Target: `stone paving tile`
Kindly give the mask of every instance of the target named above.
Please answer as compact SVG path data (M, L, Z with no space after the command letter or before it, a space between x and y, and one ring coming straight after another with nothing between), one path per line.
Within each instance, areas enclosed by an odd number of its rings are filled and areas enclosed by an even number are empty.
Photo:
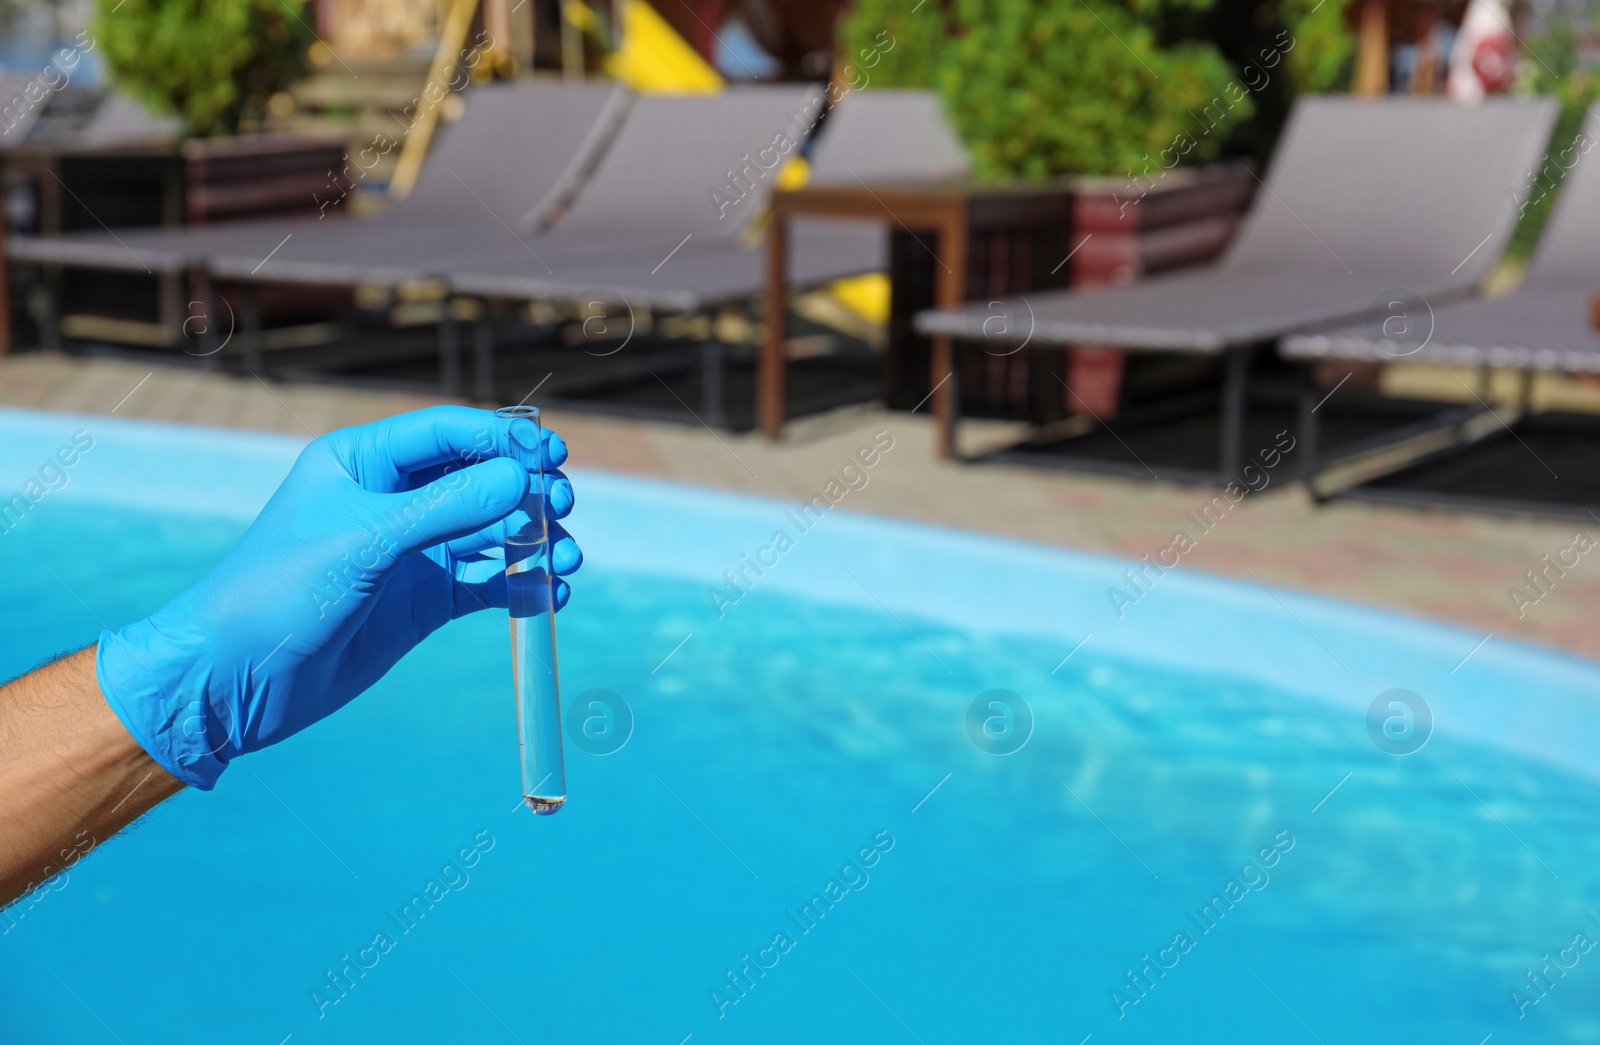
M871 471L868 486L851 494L847 509L971 529L1067 547L1135 558L1158 550L1217 494L1211 490L993 464L951 465L933 459L931 426L925 416L858 410L805 422L781 444L710 431L687 417L681 426L554 412L548 419L571 445L573 466L655 477L800 501L818 492L844 459L881 428L893 433L896 444ZM1342 502L1316 507L1286 473L1233 507L1184 561L1184 569L1203 570L1402 610L1502 637L1519 637L1600 659L1600 552L1586 557L1519 620L1505 591L1544 555L1568 546L1580 524ZM35 353L0 359L0 404L181 422L219 424L305 436L446 400L435 396L259 381L190 367ZM1600 520L1587 531L1600 536Z

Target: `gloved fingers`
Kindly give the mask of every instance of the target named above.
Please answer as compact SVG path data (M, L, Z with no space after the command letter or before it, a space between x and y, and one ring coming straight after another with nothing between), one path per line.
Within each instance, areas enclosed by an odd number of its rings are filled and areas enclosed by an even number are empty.
M515 533L529 524L530 518L526 511L518 509L506 517L475 532L448 542L446 548L454 557L463 558L495 548L503 547L509 535ZM553 544L557 573L571 572L581 561L581 553L576 553L576 547L567 531L557 521L548 523ZM570 556L573 564L569 569L562 569L563 555Z
M558 577L570 575L580 568L583 562L583 554L578 544L559 523L551 522L548 527L552 544L553 571Z
M522 510L517 517L517 522L511 525L513 529L527 522L529 511L537 508L542 498L545 518L553 520L566 517L575 505L575 494L570 480L560 470L550 469L542 475L543 487L540 486L541 477L529 474L528 491L520 506ZM502 532L492 543L503 543L504 536ZM448 480L451 473L442 474L442 478Z
M536 496L542 496L546 519L551 521L567 517L575 504L575 494L570 480L560 471L553 468L544 472L542 476L530 476L528 500L524 504L524 509L537 505Z
M407 475L437 468L441 474L445 467L458 462L470 466L495 457L509 456L509 429L514 422L522 430L533 427L529 420L496 418L493 412L461 406L442 405L406 413L361 426L339 430L325 437L329 446L342 455L357 479L365 484L378 483L380 488L396 473ZM567 459L566 444L553 431L544 430L539 441L545 464L556 468Z
M506 608L508 604L507 588L505 583L503 559L481 558L459 562L455 566L455 592L457 607L457 615L486 608Z
M464 577L459 575L454 587L455 616L459 617L488 608L505 609L509 606L507 586L503 568L495 569L500 561L487 559L464 565L472 567L464 571ZM553 584L554 603L558 611L568 603L571 593L570 584L558 577Z
M413 552L475 533L505 518L523 502L528 486L528 474L512 460L495 459L463 469L419 490L396 493L371 495L377 516L390 531L400 531L395 542L403 553Z
M568 455L568 449L563 439L552 429L540 425L536 426L532 420L525 418L516 418L509 421L506 431L509 436L514 437L519 444L530 448L534 440L534 430L537 426L541 453L540 466L546 469L558 468L566 462ZM525 463L532 467L535 463L530 461Z
M533 437L526 430L533 427L531 422L524 419L515 419L508 423L506 419L494 419L496 425L504 426L496 437L499 450L479 450L476 446L471 454L411 471L402 488L414 488L434 481L448 473L479 462L490 456L518 456L508 452L509 444L505 437L514 423L530 444ZM568 448L559 434L549 429L540 429L540 460L520 460L531 472L537 464L547 470L558 469L568 458ZM486 438L480 441L488 445L490 441Z
M453 620L488 609L506 610L508 606L508 590L503 570L480 579L469 581L456 581L453 585Z
M483 561L494 563L504 570L504 557L481 554L503 545L505 532L514 532L522 527L515 521L523 515L522 523L527 522L524 513L514 512L503 521L475 533L448 543L446 547L460 567ZM551 522L549 526L549 535L552 542L553 570L557 575L573 574L583 563L583 554L577 543L560 524ZM463 572L458 568L455 576L464 579Z
M519 508L504 518L468 535L450 541L444 546L449 553L459 559L464 559L494 548L502 548L508 535L517 531L529 524L530 518L526 512Z

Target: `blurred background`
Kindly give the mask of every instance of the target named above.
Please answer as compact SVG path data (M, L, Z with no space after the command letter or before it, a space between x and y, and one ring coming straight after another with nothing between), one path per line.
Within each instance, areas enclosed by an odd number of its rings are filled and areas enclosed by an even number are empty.
M569 445L586 564L560 621L573 802L536 822L515 801L504 618L486 612L451 623L333 721L255 757L211 795L185 792L55 886L0 912L0 967L20 1000L0 1016L5 1041L222 1040L813 1041L1600 1041L1600 995L1581 982L1600 917L1594 745L1600 738L1600 244L1600 0L68 0L0 3L0 575L0 678L155 609L225 555L309 438L432 403L536 404ZM335 976L468 838L501 843L371 977ZM800 947L768 976L749 961L793 922ZM821 927L805 925L837 872L853 890ZM200 953L213 965L176 1005L170 972Z
M927 427L932 452L871 510L956 523L1093 550L1143 554L1164 528L1147 506L1191 497L1168 481L1216 483L1285 430L1320 440L1278 485L1288 496L1245 505L1233 541L1295 547L1263 568L1279 581L1509 631L1591 653L1600 588L1578 573L1534 615L1494 576L1515 578L1600 497L1596 337L1579 290L1564 299L1562 327L1510 343L1433 339L1434 306L1500 297L1521 287L1569 171L1591 146L1584 113L1600 94L1598 4L1576 0L1370 0L834 3L538 0L69 0L0 6L0 152L6 255L0 287L0 400L304 433L428 401L539 402L587 437L580 452L607 466L767 492L799 492L777 469L727 467L722 439L762 458L817 460L874 416ZM1296 102L1322 97L1425 106L1413 130L1389 130L1424 156L1444 113L1551 99L1553 126L1526 147L1484 123L1478 153L1415 162L1361 127L1341 131L1394 169L1334 145L1330 185L1401 176L1411 195L1390 210L1464 214L1454 283L1423 287L1417 266L1297 318L1268 318L1222 353L1145 338L1146 298L1110 298L1091 325L1035 336L1043 295L1088 295L1227 270L1245 227L1279 204L1331 267L1293 286L1327 289L1350 269L1327 243L1361 217L1274 178ZM1314 338L1343 323L1378 332L1350 352L1277 343L1297 331ZM928 489L1007 489L1018 510L983 514ZM986 311L954 338L928 312L964 302ZM1468 207L1443 184L1455 170L1475 170L1484 198ZM1272 309L1235 291L1206 294L1251 323ZM1331 571L1302 548L1349 548L1349 565ZM765 90L771 116L723 117ZM1238 412L1229 410L1229 359L1242 354ZM1242 563L1209 546L1200 561L1234 575ZM785 136L769 175L760 151Z

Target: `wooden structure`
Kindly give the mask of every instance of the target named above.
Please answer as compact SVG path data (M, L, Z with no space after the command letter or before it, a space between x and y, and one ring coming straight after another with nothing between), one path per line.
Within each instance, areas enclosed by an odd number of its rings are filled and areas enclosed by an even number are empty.
M1127 179L1083 178L1074 181L1073 234L1076 247L1069 263L1070 285L1079 289L1126 285L1142 278L1214 261L1230 243L1258 185L1249 164L1241 161L1169 171L1144 190L1131 191ZM1127 393L1140 394L1153 382L1182 378L1168 369L1164 378L1150 371L1149 360L1135 357L1130 375L1128 354L1117 348L1077 345L1068 350L1065 369L1067 413L1114 417Z
M344 145L341 141L286 135L98 146L67 143L48 145L26 144L0 155L4 183L29 185L35 202L35 233L45 235L84 230L200 225L255 218L317 214L316 193L328 191L329 171L343 168ZM188 312L183 274L170 272L136 276L105 272L63 272L45 267L43 289L61 316L58 328L41 330L41 338L53 347L62 335L167 346L180 341ZM0 293L9 294L10 279L0 238ZM0 355L10 350L10 322L0 323ZM329 209L330 217L344 209Z
M798 216L843 217L882 222L890 236L891 306L885 364L885 399L893 406L915 409L931 397L940 435L936 451L946 458L954 453L954 419L962 410L1043 422L1088 407L1112 415L1124 388L1123 354L1116 350L1079 345L1067 350L1018 348L1015 339L953 347L949 337L922 338L911 329L915 312L978 300L995 301L996 335L1025 328L1031 317L1005 313L998 302L1033 290L1126 283L1147 275L1214 260L1230 240L1257 184L1248 167L1235 163L1169 173L1141 196L1123 180L1081 178L1042 183L832 184L774 193L766 250L765 330L758 367L757 422L767 438L778 438L785 422L787 277L790 222Z
M1036 233L1052 229L1064 230L1070 214L1070 196L1060 184L984 186L965 183L911 185L821 185L774 193L771 204L771 222L767 235L767 269L764 307L765 335L758 363L757 392L758 425L768 438L778 438L785 420L787 274L790 219L800 215L853 218L895 223L909 231L931 234L933 242L917 239L936 261L934 304L951 307L969 299L967 281L969 250L974 235L1005 230ZM933 406L935 417L946 418L953 412L948 381L953 361L949 337L933 338ZM942 444L936 448L939 456L950 457L951 447Z

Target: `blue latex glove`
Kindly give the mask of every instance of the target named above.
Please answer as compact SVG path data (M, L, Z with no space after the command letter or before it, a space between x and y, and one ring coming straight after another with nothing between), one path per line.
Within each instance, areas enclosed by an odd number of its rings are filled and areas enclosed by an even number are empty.
M148 618L100 636L97 655L98 683L112 708L142 747L171 774L193 787L209 790L232 757L277 743L335 711L377 681L418 642L448 621L480 609L507 606L503 560L481 554L502 544L507 528L519 528L542 497L550 520L565 516L574 504L571 483L556 469L568 457L564 441L548 429L544 434L545 485L540 491L537 475L507 458L509 425L532 426L526 419L498 420L490 411L441 406L330 433L312 442L236 547L200 582ZM560 526L551 522L555 573L569 574L581 564L581 551ZM568 601L568 584L556 580L557 607Z

